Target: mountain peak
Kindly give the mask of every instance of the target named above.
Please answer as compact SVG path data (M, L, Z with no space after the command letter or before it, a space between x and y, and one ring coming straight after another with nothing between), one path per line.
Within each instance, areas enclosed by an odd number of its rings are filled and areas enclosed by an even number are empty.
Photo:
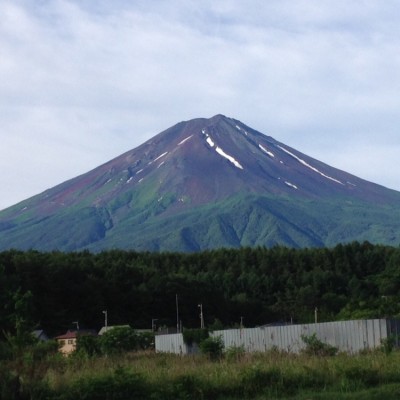
M215 115L208 120L211 122L219 122L221 120L227 120L232 118L229 118L222 114L217 114Z
M101 249L117 247L152 250L181 250L190 251L222 246L265 245L283 244L297 247L329 245L341 240L365 240L395 243L400 239L399 227L393 215L399 215L400 193L381 187L329 166L251 128L237 120L218 114L208 119L199 118L179 123L160 133L138 147L82 175L61 184L0 213L0 248L16 247L25 248L76 250L84 248Z

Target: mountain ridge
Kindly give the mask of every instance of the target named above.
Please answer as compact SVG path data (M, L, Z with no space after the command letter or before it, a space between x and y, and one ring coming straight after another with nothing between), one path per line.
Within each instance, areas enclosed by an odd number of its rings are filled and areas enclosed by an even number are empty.
M199 118L181 122L156 135L139 146L85 173L73 178L0 212L0 249L11 248L72 251L86 249L97 251L112 248L119 248L162 251L197 251L217 247L264 246L285 245L292 247L323 246L356 240L368 240L372 242L397 245L400 240L400 226L396 221L400 215L400 193L367 181L323 163L249 127L240 121L218 114L211 118Z

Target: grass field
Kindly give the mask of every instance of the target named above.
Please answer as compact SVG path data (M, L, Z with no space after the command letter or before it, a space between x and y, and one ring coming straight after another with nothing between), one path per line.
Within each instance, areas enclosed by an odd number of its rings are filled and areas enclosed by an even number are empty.
M245 354L240 351L227 351L221 360L213 361L204 356L178 356L167 354L156 354L152 352L134 353L116 357L102 357L90 358L79 356L64 358L58 355L34 364L27 360L21 370L21 376L24 376L26 393L33 399L59 400L80 399L216 399L226 400L233 399L301 399L305 400L362 399L400 399L400 352L394 351L389 354L379 351L355 355L338 354L332 357L322 357L288 354L275 351L259 354ZM5 393L0 399L7 398Z

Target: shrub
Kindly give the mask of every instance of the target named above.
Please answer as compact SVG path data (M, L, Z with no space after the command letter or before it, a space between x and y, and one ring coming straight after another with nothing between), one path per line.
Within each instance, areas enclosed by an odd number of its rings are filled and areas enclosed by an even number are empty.
M215 360L221 358L223 351L224 345L221 337L217 337L209 337L200 342L199 346L201 353L207 355L210 359Z
M132 351L137 349L139 344L138 341L138 336L135 331L135 330L130 327L114 327L102 335L99 341L102 353L107 354L117 354L128 351Z
M393 350L395 346L396 341L396 337L393 335L389 336L387 338L381 339L381 343L380 350L386 354L386 355L390 354Z
M185 344L189 346L193 345L193 343L195 343L200 344L201 342L209 337L209 333L207 329L184 329L183 332L183 339Z
M138 347L142 350L147 350L154 349L155 347L155 336L153 332L144 332L142 333L138 333L137 335L138 343Z
M245 351L244 345L240 345L242 346L233 346L226 349L224 354L225 354L226 359L229 361L240 361L244 356L246 352Z
M78 353L82 353L90 357L101 354L100 345L100 341L98 337L90 335L82 335L77 337L77 345L76 352Z
M32 352L32 356L35 361L40 361L45 360L50 356L54 356L52 355L58 354L58 348L59 346L57 341L55 340L50 340L46 341L39 341L36 345L32 346L31 350Z
M301 335L301 338L306 345L306 347L302 351L304 354L316 356L333 356L337 354L338 348L331 345L323 342L317 338L315 333L310 336Z

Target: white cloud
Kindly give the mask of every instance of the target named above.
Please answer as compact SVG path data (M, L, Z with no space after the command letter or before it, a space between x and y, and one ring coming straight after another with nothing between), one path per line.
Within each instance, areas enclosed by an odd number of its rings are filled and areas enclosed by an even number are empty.
M0 5L0 166L3 172L0 184L7 189L0 200L0 209L88 170L138 145L155 134L179 121L221 113L234 117L288 145L356 175L400 190L395 168L387 168L388 164L394 165L400 150L399 126L400 52L399 25L397 19L397 2L364 0L358 2L318 0L226 1L163 0L151 1L27 0L4 0ZM370 168L367 145L377 149L374 168ZM350 154L359 161L353 163L346 158Z

